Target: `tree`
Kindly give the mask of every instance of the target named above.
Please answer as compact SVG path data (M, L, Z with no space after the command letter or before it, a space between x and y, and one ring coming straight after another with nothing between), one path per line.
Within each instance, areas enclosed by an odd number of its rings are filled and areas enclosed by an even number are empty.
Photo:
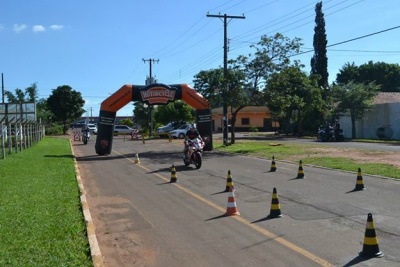
M37 83L33 83L30 87L27 87L24 91L18 88L15 89L15 96L12 92L8 91L5 91L5 95L7 96L8 102L12 103L23 102L32 102L37 101L38 97Z
M327 42L327 37L325 29L325 23L324 14L322 11L322 2L316 3L315 12L316 12L314 34L313 44L314 50L314 55L311 60L311 75L319 75L320 78L317 85L321 88L328 88L328 75L329 77L328 69L327 48L326 50ZM328 98L324 94L324 99Z
M133 114L134 112L135 123L138 123L143 130L145 131L147 130L149 126L148 115L148 109L147 105L146 108L143 103L138 101L133 104L134 105L134 109Z
M369 61L368 63L357 66L353 63L347 63L340 69L336 79L337 83L342 84L346 84L350 82L368 84L374 81L376 85L380 85L380 92L400 92L400 64L390 64L382 62L373 63L373 61Z
M80 118L85 111L83 108L85 102L82 97L80 92L75 91L71 87L67 85L59 86L58 85L57 89L53 89L51 94L47 100L47 104L49 109L53 113L55 121L63 124L63 133L65 134L68 128L68 122L76 119Z
M133 126L133 121L131 119L127 118L122 120L119 122L119 125L125 125L131 127Z
M158 106L154 113L154 117L155 121L159 123L166 124L172 121L186 121L190 122L194 121L195 117L195 110L192 108L187 104L182 101L174 101L174 102L167 104L169 105L164 105Z
M373 108L373 100L377 94L380 86L370 83L366 85L361 83L348 82L350 83L343 85L338 85L334 86L333 91L334 96L338 103L337 107L338 111L343 112L349 111L350 112L352 128L352 138L356 138L355 124L356 120L362 119L365 112Z
M292 66L284 69L281 72L272 74L271 78L268 80L268 84L265 90L265 94L267 105L273 117L281 123L283 122L286 127L285 131L288 132L291 119L295 119L297 128L293 130L301 137L303 131L302 122L315 110L320 110L324 103L321 96L321 92L318 88L316 82L308 77L307 74L302 71L299 66Z

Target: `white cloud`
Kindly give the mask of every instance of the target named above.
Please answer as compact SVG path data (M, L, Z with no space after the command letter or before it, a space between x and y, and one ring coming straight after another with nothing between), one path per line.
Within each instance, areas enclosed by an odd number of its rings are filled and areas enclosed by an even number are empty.
M18 33L26 29L27 26L24 24L19 25L21 24L14 24L13 28L14 32Z
M2 24L0 24L0 31L4 30L5 28L6 27Z
M45 31L45 27L41 25L34 25L32 28L33 32L41 32Z
M62 25L52 25L51 24L50 29L55 30L61 30L65 27Z

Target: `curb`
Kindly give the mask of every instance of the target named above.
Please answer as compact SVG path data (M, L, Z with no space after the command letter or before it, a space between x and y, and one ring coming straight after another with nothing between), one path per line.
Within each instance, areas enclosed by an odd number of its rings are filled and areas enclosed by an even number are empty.
M72 140L70 138L70 144L74 162L76 176L80 192L81 193L80 197L81 205L86 225L87 229L87 234L89 242L90 249L93 265L95 267L104 267L103 257L100 250L95 232L95 227L89 210L89 206L87 202L86 196L86 192L83 185L75 155L72 144Z

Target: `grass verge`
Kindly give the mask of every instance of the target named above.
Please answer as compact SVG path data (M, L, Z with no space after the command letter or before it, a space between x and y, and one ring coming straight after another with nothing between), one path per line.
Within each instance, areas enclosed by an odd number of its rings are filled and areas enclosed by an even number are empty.
M68 266L92 266L88 241L86 233L86 229L79 198L80 193L77 183L73 159L68 139L60 138L44 138L40 143L20 153L11 155L0 161L0 219L0 266L53 266L63 267Z
M335 169L357 172L358 168L361 168L363 173L387 177L400 179L400 169L388 164L366 163L347 157L349 149L343 148L343 157L332 157L326 156L326 147L311 145L307 145L288 143L282 143L258 141L250 141L248 142L238 142L234 145L226 146L220 143L214 143L214 149L227 152L238 153L270 159L274 156L276 160L285 160L293 162L298 162L299 159L302 159L304 164L310 164ZM379 154L384 152L375 152Z

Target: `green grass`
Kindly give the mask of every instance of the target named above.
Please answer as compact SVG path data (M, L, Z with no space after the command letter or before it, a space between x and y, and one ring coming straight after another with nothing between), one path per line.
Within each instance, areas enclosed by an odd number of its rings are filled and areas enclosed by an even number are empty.
M303 163L335 169L357 172L358 168L361 168L363 173L383 176L387 177L400 179L400 169L388 164L380 164L359 162L350 158L346 158L346 151L350 150L343 148L343 157L329 157L323 151L325 150L317 150L320 148L326 149L327 148L315 145L306 145L289 143L285 143L262 141L252 141L248 142L239 142L233 145L225 146L220 143L214 143L214 149L227 152L238 153L270 159L274 156L276 160L284 160L294 162L298 162L299 159L302 159ZM386 152L373 152L383 154Z
M0 266L58 266L92 266L85 224L79 199L79 189L77 183L72 155L68 139L56 138L45 138L36 145L20 153L7 156L5 160L0 161L0 255Z

